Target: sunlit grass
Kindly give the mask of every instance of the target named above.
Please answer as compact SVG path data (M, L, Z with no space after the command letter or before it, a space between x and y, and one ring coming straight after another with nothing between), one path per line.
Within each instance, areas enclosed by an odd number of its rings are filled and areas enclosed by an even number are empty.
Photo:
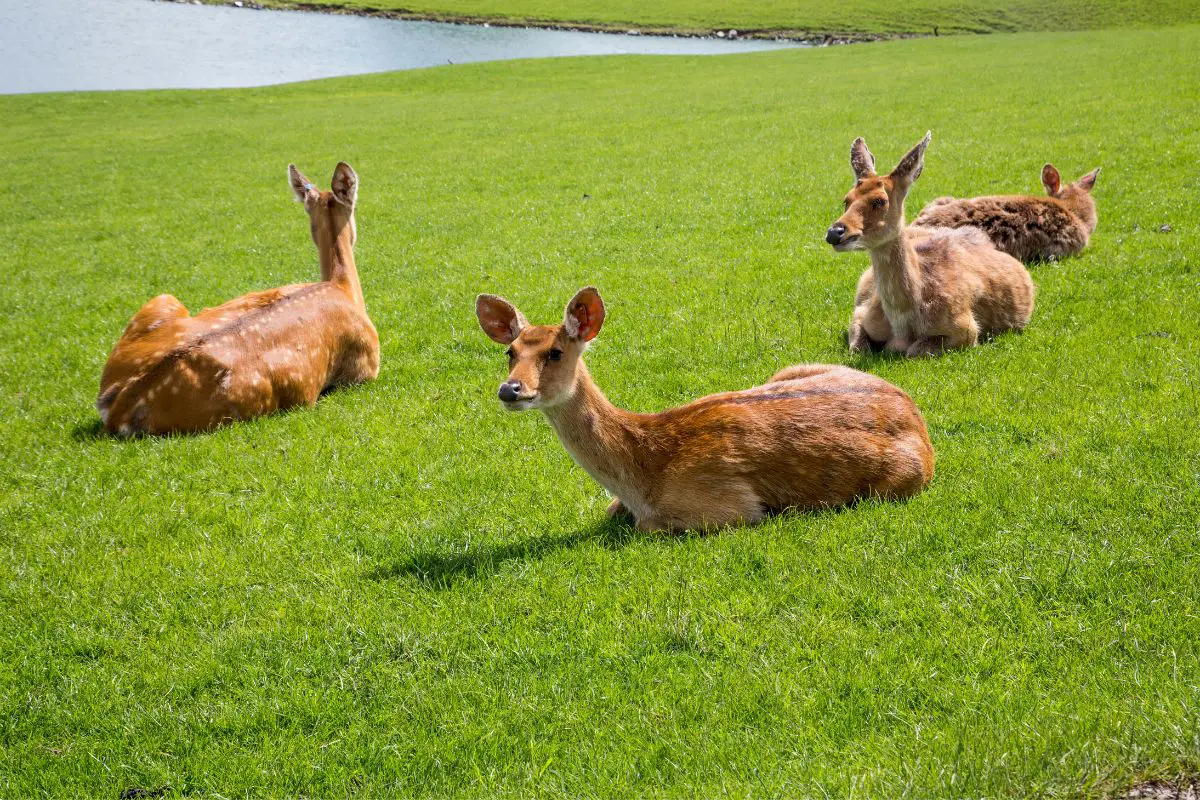
M1171 30L947 39L715 58L614 58L484 64L244 91L125 93L0 98L5 283L0 311L0 796L116 796L132 786L208 796L562 795L581 796L991 797L1100 794L1144 774L1196 769L1200 750L1200 489L1197 179L1200 28ZM708 392L757 384L786 363L823 360L868 368L905 388L925 411L939 459L933 487L913 501L783 517L704 538L643 535L604 520L606 496L567 456L539 416L504 414L493 397L506 361L473 320L476 292L508 295L535 321L556 321L573 291L590 282L604 293L610 317L587 362L613 401L654 411ZM170 291L192 308L317 274L306 219L285 184L289 160L323 183L341 158L361 175L358 264L384 353L378 382L325 397L316 408L238 425L207 436L122 442L96 437L93 403L105 354L143 300ZM931 127L935 135L911 207L939 195L1032 190L1047 159L1072 177L1098 165L1100 226L1082 257L1034 268L1039 302L1029 331L932 361L850 357L841 340L864 255L834 255L821 239L851 181L848 144L860 134L887 165Z

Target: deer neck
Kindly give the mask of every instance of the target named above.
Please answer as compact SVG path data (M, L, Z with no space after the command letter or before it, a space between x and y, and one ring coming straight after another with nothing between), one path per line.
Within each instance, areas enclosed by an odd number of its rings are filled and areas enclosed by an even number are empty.
M618 497L636 514L645 507L644 493L648 484L643 458L639 457L643 439L636 416L614 406L591 378L585 364L580 360L577 366L574 390L568 399L543 411L562 444L578 465L611 493Z
M342 285L350 294L356 305L365 310L365 304L356 268L353 249L353 224L347 223L337 229L331 240L318 248L319 252L321 279Z
M1087 229L1089 235L1094 232L1097 222L1097 217L1094 203L1090 196L1086 195L1082 197L1069 197L1065 202L1067 209L1079 219Z
M909 336L915 331L902 329L914 327L922 305L921 273L917 254L903 227L898 235L888 242L869 251L875 280L876 289L886 315L894 329L900 327L896 332L899 336Z

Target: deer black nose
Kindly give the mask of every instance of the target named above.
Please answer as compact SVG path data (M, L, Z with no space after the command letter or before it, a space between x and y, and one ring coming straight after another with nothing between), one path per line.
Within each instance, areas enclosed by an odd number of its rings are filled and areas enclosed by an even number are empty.
M828 230L825 238L827 243L834 245L840 243L846 231L846 225L840 222L836 222Z
M499 399L504 402L515 402L518 398L521 387L520 381L513 380L504 383L500 385L498 393Z

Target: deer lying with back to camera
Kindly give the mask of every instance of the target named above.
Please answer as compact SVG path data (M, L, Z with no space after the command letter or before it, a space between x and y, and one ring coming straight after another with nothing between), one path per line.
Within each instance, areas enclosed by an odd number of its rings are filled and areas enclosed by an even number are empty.
M131 320L104 367L97 407L106 430L121 436L205 431L230 420L246 419L301 405L313 405L326 388L372 380L379 372L378 335L366 311L353 254L356 235L354 214L359 180L349 165L338 163L329 192L321 192L291 164L288 179L297 199L305 204L319 257L321 281L247 294L192 316L176 297L161 294L144 305Z
M937 198L923 209L912 224L923 227L976 228L988 236L996 248L1026 263L1060 258L1076 254L1085 248L1097 224L1095 201L1091 194L1100 169L1093 170L1072 183L1062 185L1059 171L1050 163L1042 168L1042 181L1047 193L1046 197L1028 195L986 196L963 199L948 197Z

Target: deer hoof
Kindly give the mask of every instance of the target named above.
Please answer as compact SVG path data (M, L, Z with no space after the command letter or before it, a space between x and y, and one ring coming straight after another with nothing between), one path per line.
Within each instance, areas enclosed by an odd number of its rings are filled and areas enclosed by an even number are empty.
M628 509L623 504L619 498L614 498L607 508L605 514L610 517L614 517L629 514Z

